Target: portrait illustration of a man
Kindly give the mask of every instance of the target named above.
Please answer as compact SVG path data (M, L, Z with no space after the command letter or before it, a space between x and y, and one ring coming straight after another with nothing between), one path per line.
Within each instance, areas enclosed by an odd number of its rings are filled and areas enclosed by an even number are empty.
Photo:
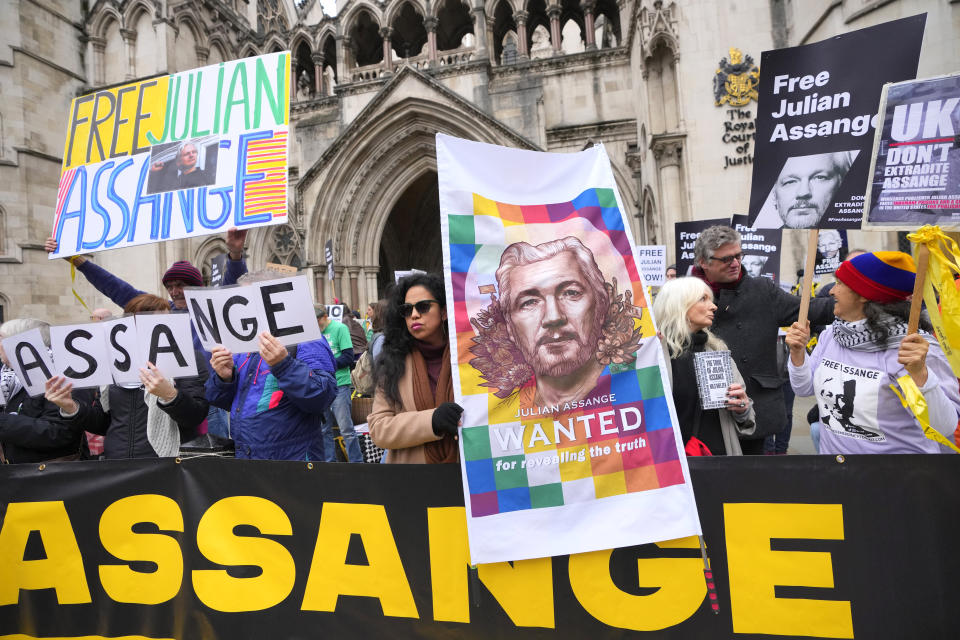
M853 157L849 151L792 157L788 159L781 170L773 189L773 204L785 228L814 228L818 226L833 199L834 194L852 165Z
M532 383L535 387L534 402L539 405L556 406L582 399L592 391L605 367L610 364L632 362L639 347L640 329L634 321L640 317L640 310L632 305L632 292L617 293L616 280L606 282L590 250L577 238L570 236L536 245L520 242L509 245L503 253L495 276L500 297L492 296L491 304L470 320L478 333L470 350L476 357L470 362L486 380L483 386L495 388L497 396L503 398Z
M749 276L754 277L761 277L768 258L769 257L752 254L750 255L744 255L742 261L742 266Z

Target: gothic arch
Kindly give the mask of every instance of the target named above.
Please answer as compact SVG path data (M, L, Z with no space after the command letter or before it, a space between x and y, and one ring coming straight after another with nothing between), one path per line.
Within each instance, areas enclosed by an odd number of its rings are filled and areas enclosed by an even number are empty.
M244 47L240 56L239 57L240 59L252 57L261 55L259 51L253 45L248 43Z
M509 8L512 14L522 9L520 5L523 0L485 0L484 5L485 15L489 16L493 16L497 6L500 2L504 2Z
M120 28L124 28L125 24L123 15L115 7L113 3L105 3L100 6L98 13L93 17L91 22L90 31L97 38L105 38L108 29L111 23L115 21Z
M215 35L210 37L209 47L211 53L208 62L212 63L221 61L225 62L234 59L233 49L227 41L219 35ZM219 60L214 60L215 56L215 52L219 56Z
M352 5L351 10L341 20L342 34L350 34L361 14L367 12L374 23L379 27L384 25L382 13L376 5L366 0L362 0Z
M278 35L274 34L269 40L264 47L264 51L270 53L283 51L287 50L287 45Z
M198 20L192 15L188 13L184 13L177 17L176 24L179 31L185 27L189 29L192 34L197 46L207 48L209 44L206 34L206 30L202 28Z
M314 51L323 51L326 45L326 38L336 38L337 33L332 23L326 23L320 30L315 39L316 45L313 47Z
M390 27L405 5L410 4L422 20L427 14L427 10L423 3L418 0L403 0L399 1L394 0L394 2L389 3L383 18L383 24Z
M382 234L393 206L408 186L428 171L436 171L435 134L439 132L489 143L531 147L510 136L469 112L420 98L407 98L388 108L357 131L350 142L341 146L338 151L321 160L329 169L323 180L325 186L314 203L305 203L308 259L316 262L322 254L322 246L325 239L333 238L338 265L379 266L379 252Z
M288 47L291 52L296 52L298 47L302 44L306 44L307 48L312 52L316 50L314 45L314 41L306 31L306 30L301 27L292 33L289 47Z
M124 11L122 20L122 24L127 28L133 28L136 24L142 14L146 14L153 20L155 13L154 8L145 0L136 0L128 5Z

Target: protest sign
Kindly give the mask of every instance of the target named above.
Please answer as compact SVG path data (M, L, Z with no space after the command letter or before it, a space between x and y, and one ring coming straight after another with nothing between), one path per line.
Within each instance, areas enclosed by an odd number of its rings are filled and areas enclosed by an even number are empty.
M247 228L287 222L287 140L289 116L289 51L227 62L102 90L72 100L52 234L59 244L50 259L122 247L222 232L230 227Z
M286 346L319 339L322 334L317 324L306 276L297 276L217 289L209 288L187 287L184 291L187 307L202 346L208 350L219 344L236 354L259 350L259 334L265 330Z
M327 280L333 281L335 276L334 263L333 242L332 238L325 243L324 250L325 262L327 269Z
M649 245L647 246L637 246L636 251L639 261L639 265L645 286L661 286L665 283L666 260L666 245Z
M873 127L883 84L913 78L916 74L926 15L922 14L843 34L818 43L763 52L761 58L756 141L749 214L751 228L860 228L863 210L864 186L868 180Z
M699 220L675 223L676 264L678 277L690 275L691 270L695 263L694 251L697 238L703 231L711 226L717 225L728 226L730 221L726 218Z
M343 305L325 305L327 312L328 316L332 321L343 322L344 309Z
M815 275L833 274L846 256L848 250L847 235L846 230L821 229L818 233L816 258L814 271Z
M733 375L731 353L727 351L705 351L694 353L694 366L702 409L706 410L723 408L726 406L727 390L734 380Z
M395 278L395 282L399 282L402 278L418 274L425 274L426 272L421 270L415 269L409 270L399 270L394 272Z
M863 224L864 229L892 229L913 230L926 224L939 226L945 230L960 231L960 147L957 143L957 136L960 131L960 75L955 75L898 83L884 87L880 111L882 126L878 126L872 154L871 179Z
M29 395L35 396L43 393L46 380L53 376L55 370L52 358L43 339L41 329L35 328L28 331L2 339L2 347L12 368Z
M464 409L459 441L472 563L514 560L601 549L698 534L700 528L671 396L665 389L662 350L656 337L643 282L606 151L601 144L575 154L538 153L466 141L438 134L437 145L441 219L454 396Z
M139 383L139 369L144 363L138 362L136 316L127 316L102 323L106 339L107 357L110 372L114 382L119 385Z
M222 284L225 272L228 256L227 254L219 254L211 258L210 263L211 268L209 286L214 287L218 287Z
M91 387L98 387L111 384L113 380L110 368L103 365L108 359L104 326L100 323L88 323L80 325L50 326L51 351L53 352L56 374L62 376L76 388Z
M185 314L156 313L136 315L137 333L137 349L139 368L149 362L153 363L164 376L171 379L198 375L196 355L194 351L189 317Z
M775 283L779 283L782 239L782 231L778 229L752 229L747 225L748 215L732 215L730 225L741 234L741 249L743 253L742 267L750 277L770 277Z

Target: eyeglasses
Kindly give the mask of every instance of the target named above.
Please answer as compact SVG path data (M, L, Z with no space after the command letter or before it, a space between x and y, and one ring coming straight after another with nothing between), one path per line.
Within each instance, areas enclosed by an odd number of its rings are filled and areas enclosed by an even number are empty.
M409 303L404 303L399 306L399 310L402 317L407 318L411 316L415 308L417 313L421 315L426 314L431 308L432 304L441 304L437 301L428 299L419 301L413 304Z
M727 256L720 258L712 256L708 259L713 260L720 262L725 265L729 265L735 260L742 264L744 255L742 252L736 254Z

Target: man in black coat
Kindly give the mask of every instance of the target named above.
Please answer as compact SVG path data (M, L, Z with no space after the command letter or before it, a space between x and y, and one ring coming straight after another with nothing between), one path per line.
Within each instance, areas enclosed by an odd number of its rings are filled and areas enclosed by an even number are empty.
M770 278L749 276L742 270L741 236L735 229L725 226L711 226L698 237L695 247L693 275L702 279L712 288L717 307L712 331L726 342L734 360L745 380L748 394L755 405L757 429L751 439L741 439L741 446L745 455L762 454L764 436L782 431L787 423L781 386L786 382L779 374L777 363L777 335L779 327L789 326L798 319L800 298L783 291ZM808 317L812 324L831 324L833 320L833 298L811 300Z

